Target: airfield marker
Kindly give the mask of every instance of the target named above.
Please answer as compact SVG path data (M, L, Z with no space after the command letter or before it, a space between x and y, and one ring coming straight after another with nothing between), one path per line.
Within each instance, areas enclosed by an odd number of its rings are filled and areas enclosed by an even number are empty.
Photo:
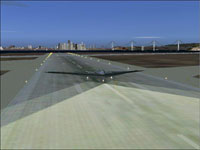
M181 138L187 143L194 147L195 149L199 149L199 145L195 143L191 140L185 136L181 134L176 135Z

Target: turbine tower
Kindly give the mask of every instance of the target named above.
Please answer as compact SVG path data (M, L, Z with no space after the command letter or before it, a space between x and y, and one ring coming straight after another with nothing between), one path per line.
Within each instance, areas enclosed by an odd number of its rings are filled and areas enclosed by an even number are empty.
M131 42L131 51L135 50L134 49L134 43L136 42L132 41Z
M151 43L153 43L153 51L155 51L156 45L156 41L155 40Z
M144 46L141 46L141 51L144 51Z
M112 41L111 44L111 49L114 50L114 41Z
M177 40L177 51L181 50L180 49L180 45L181 41L179 40Z

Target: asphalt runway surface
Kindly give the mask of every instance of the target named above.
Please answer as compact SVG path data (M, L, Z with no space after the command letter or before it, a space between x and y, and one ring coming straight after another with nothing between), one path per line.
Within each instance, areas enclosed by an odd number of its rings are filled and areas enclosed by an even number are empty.
M138 73L133 73L117 76L105 83L97 77L89 77L89 80L84 76L57 74L46 73L49 71L68 72L80 72L101 70L110 71L124 71L138 69L142 68L134 66L117 65L113 62L96 58L71 54L50 54L46 57L38 70L34 73L32 77L13 99L1 110L1 148L27 148L53 148L124 148L149 148L184 149L198 149L200 133L199 126L199 88L192 87L188 85L178 83L146 74L145 71Z

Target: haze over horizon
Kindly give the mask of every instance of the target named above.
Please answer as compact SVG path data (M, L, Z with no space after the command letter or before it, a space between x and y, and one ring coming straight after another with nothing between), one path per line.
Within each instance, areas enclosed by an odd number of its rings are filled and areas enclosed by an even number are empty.
M103 1L101 2L77 2L79 1L72 2L66 1L60 2L50 1L24 2L20 2L1 2L1 45L4 46L14 45L19 46L25 46L30 44L34 46L43 45L52 47L61 42L67 42L68 39L78 43L83 41L87 44L105 45L111 41L115 41L119 44L125 44L132 40L136 41L139 44L151 42L153 40L157 40L162 44L173 43L177 40L181 40L185 43L199 43L199 28L200 24L199 19L199 1L167 1L163 2L159 1L154 2L140 1L142 2L134 1L116 2L112 1L108 2Z

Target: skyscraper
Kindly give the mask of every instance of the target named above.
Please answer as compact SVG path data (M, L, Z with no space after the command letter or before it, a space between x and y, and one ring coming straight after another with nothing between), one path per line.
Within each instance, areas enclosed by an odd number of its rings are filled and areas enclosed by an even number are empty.
M67 49L70 50L71 48L71 42L72 41L68 40Z
M86 50L86 46L82 41L81 44L78 44L77 49L80 50Z
M60 43L58 43L58 50L62 49L62 44Z
M67 44L65 43L63 43L63 50L67 50Z
M61 50L67 50L67 44L65 43L58 43L58 49Z

